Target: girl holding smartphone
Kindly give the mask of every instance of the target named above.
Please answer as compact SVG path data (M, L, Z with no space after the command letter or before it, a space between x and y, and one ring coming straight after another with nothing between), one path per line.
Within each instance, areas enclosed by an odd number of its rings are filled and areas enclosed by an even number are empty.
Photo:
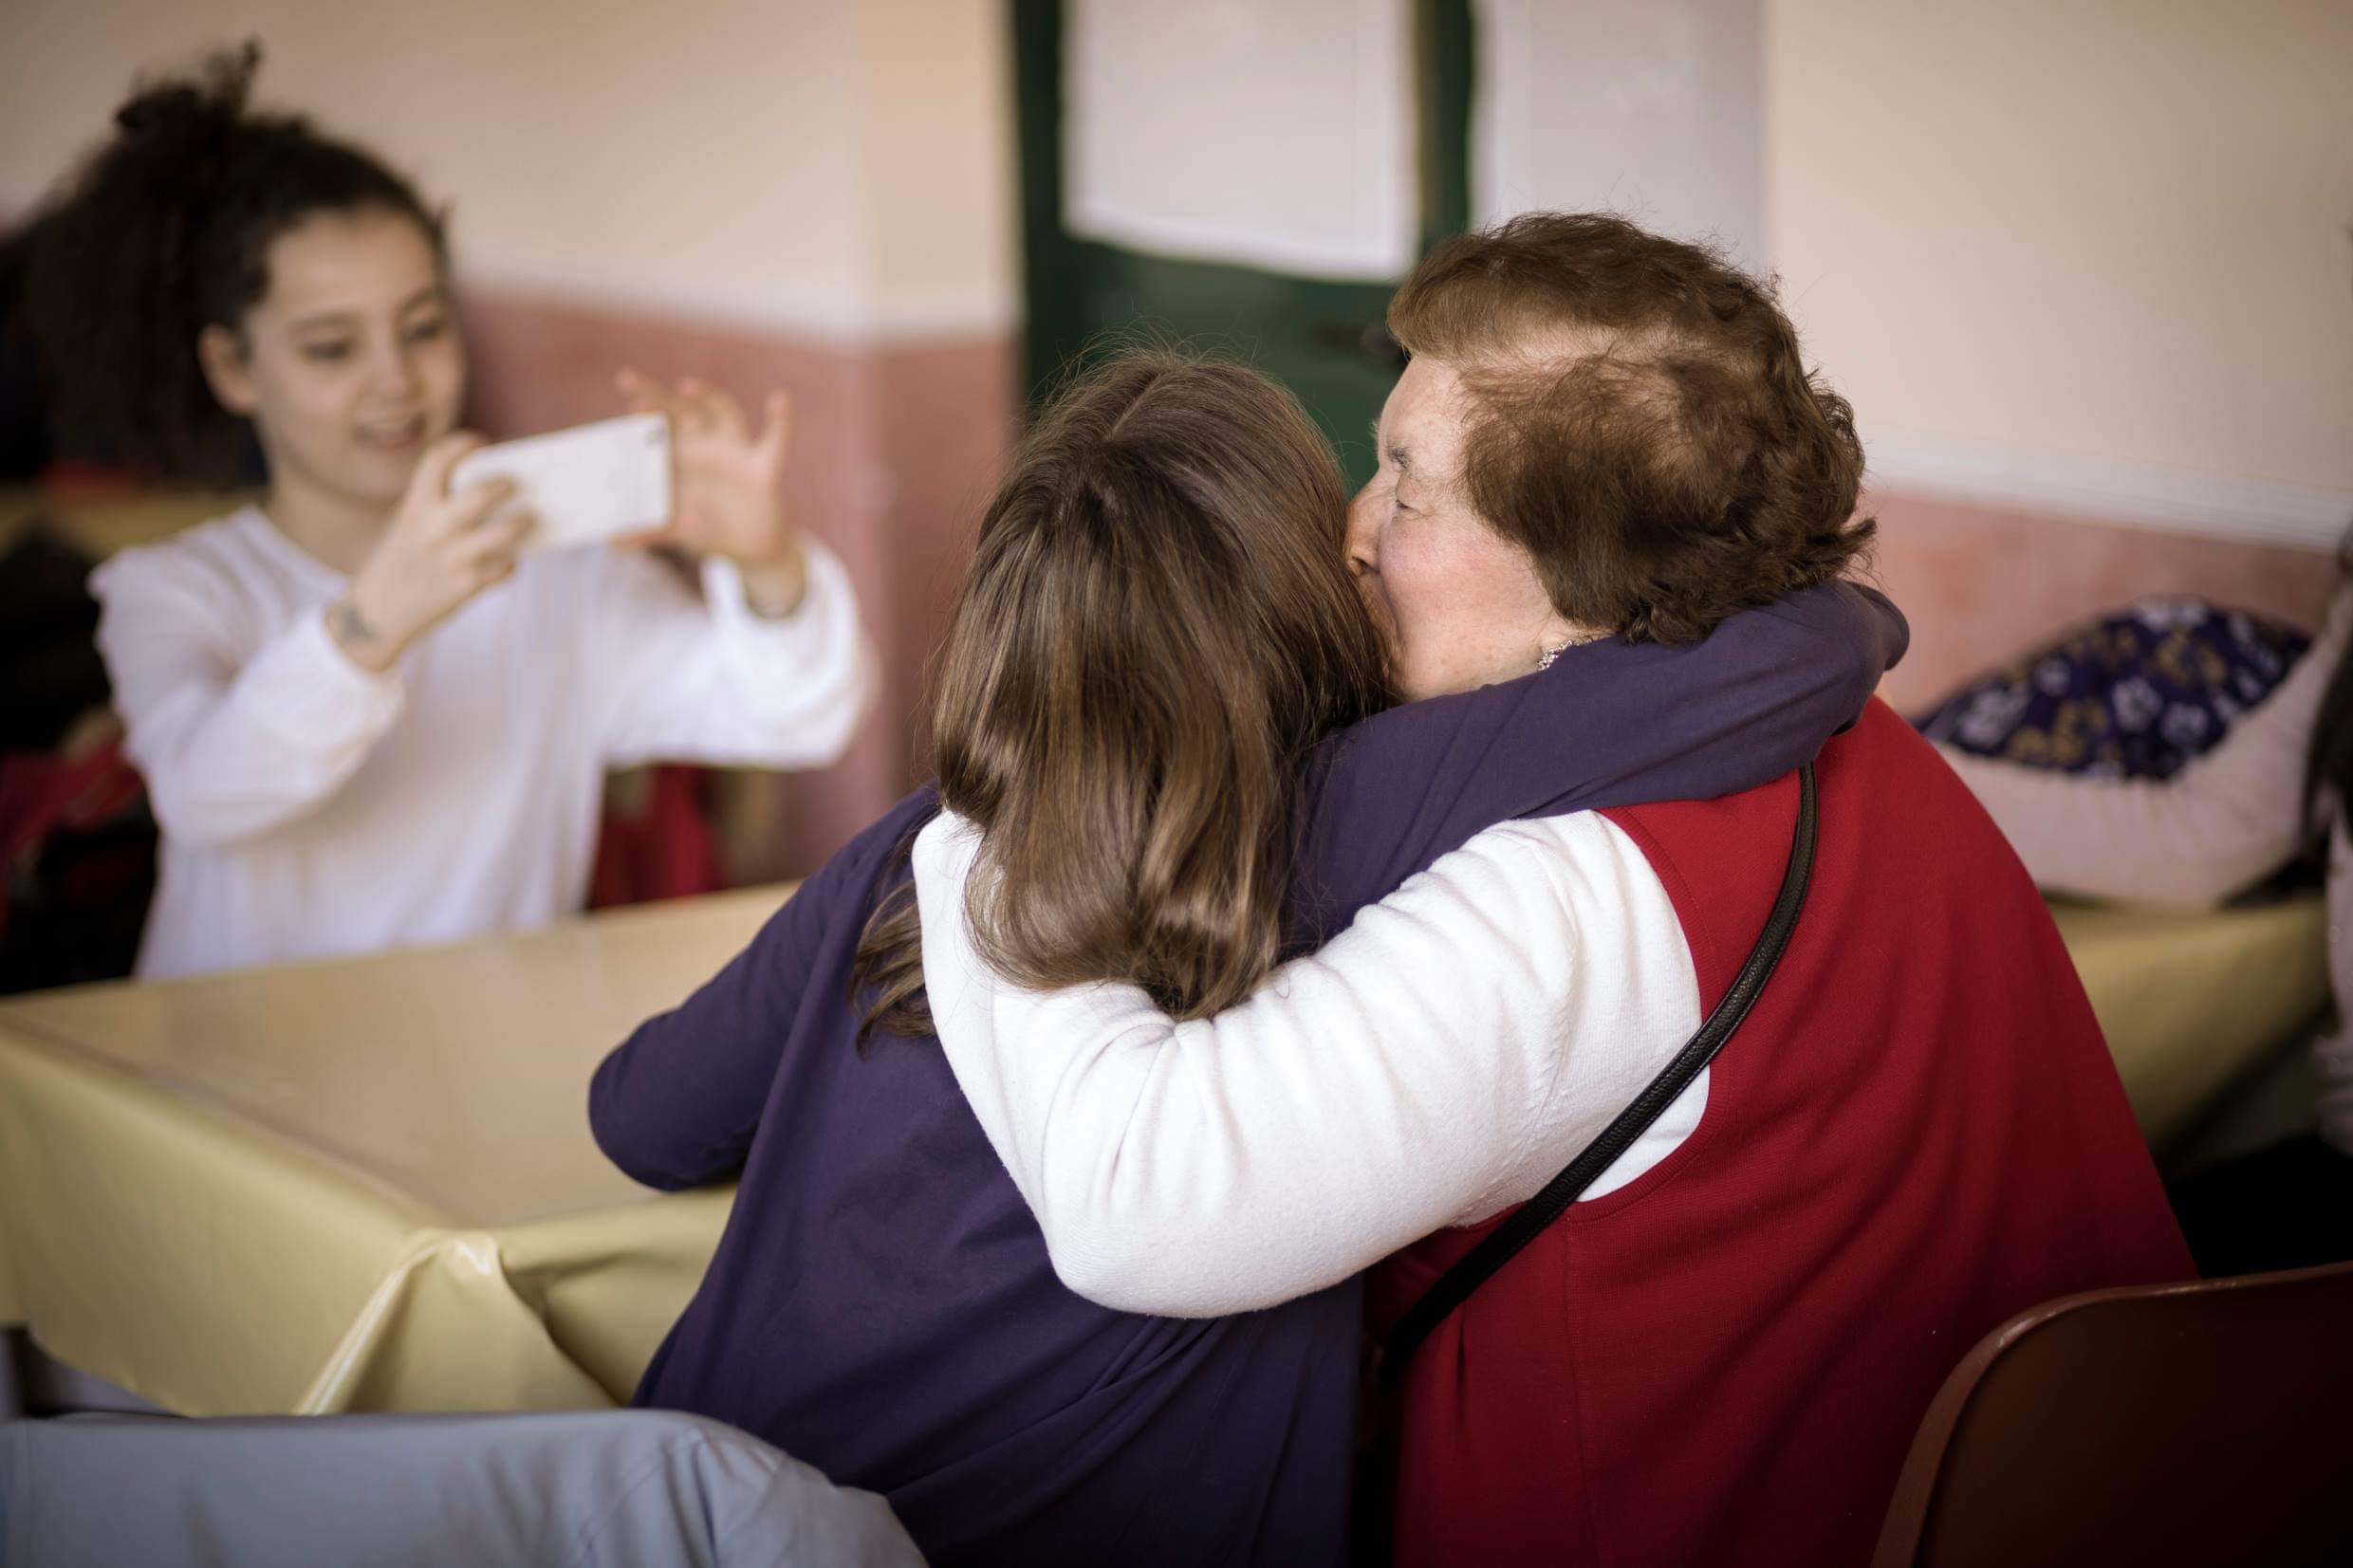
M590 875L604 770L658 759L781 767L822 767L843 752L866 704L873 670L851 586L838 560L791 526L783 504L787 410L773 396L756 430L730 397L689 382L673 391L625 377L634 403L674 423L675 517L648 538L697 559L698 584L639 549L519 554L533 521L499 481L452 490L451 470L480 440L458 430L467 373L439 214L370 153L246 104L258 55L250 48L142 90L117 111L115 130L40 220L26 306L65 405L162 471L229 477L250 424L268 470L262 501L101 567L101 649L163 835L158 887L138 968L151 977L338 955L535 925L581 907Z

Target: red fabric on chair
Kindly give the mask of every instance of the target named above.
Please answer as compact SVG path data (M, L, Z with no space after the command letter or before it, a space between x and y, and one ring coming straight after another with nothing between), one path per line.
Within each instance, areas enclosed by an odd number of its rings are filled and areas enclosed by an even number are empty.
M38 854L40 845L57 829L92 829L125 812L144 796L143 781L123 756L120 736L75 757L45 752L0 754L0 873L12 872L22 858ZM0 933L5 933L9 912L9 876L0 874Z
M642 804L632 810L608 808L602 822L589 897L591 909L719 891L725 886L715 838L699 799L706 769L667 764L651 770Z

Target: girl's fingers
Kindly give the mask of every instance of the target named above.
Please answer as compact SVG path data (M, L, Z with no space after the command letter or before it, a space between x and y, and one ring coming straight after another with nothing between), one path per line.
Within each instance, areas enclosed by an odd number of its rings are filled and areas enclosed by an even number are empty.
M632 412L663 414L676 420L678 399L664 386L634 370L624 370L617 378L617 384L629 402Z
M669 413L676 432L681 435L699 434L704 425L704 414L695 395L696 382L688 378L679 381L675 389L666 393Z
M758 439L758 446L764 456L780 465L788 451L790 432L790 405L787 394L781 390L773 390L767 397L764 406L762 426Z
M537 525L536 514L520 507L508 509L444 543L437 557L438 567L467 597L511 575L528 536Z
M512 550L504 553L489 556L472 563L469 569L473 590L478 592L510 577L516 569L517 558Z
M722 390L696 381L694 394L705 427L727 440L743 444L751 438L741 406L734 397Z
M695 378L681 378L673 389L630 369L617 376L617 385L629 399L635 412L667 414L677 434L694 439L714 435L727 440L749 443L753 435L740 405L731 395Z
M485 444L483 437L471 432L453 432L431 443L421 454L409 485L408 501L412 503L444 496L448 491L451 473L462 459Z
M696 436L713 436L732 441L749 440L749 434L740 407L732 396L696 378L685 378L678 384L679 412L676 416L684 432Z
M445 547L447 560L462 564L471 563L491 554L516 551L538 525L537 514L524 508L510 508L467 529L459 530Z
M517 488L511 480L500 476L471 487L452 497L446 516L449 529L458 532L470 532L516 498Z

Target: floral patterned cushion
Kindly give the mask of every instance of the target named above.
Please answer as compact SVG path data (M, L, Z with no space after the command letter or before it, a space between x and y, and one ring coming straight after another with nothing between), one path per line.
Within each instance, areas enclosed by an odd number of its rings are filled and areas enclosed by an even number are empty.
M1962 689L1915 723L1923 734L1965 752L2072 773L2112 777L2165 778L2219 742L2234 719L2268 696L2310 644L2306 634L2250 613L2185 597L2146 599L2078 629Z

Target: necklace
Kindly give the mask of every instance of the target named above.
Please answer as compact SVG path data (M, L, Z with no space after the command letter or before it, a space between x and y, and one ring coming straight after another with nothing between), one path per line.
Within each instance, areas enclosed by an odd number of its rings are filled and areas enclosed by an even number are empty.
M1549 670L1561 654L1571 648L1602 640L1609 635L1606 631L1590 631L1571 635L1559 643L1543 648L1535 669L1539 672Z

